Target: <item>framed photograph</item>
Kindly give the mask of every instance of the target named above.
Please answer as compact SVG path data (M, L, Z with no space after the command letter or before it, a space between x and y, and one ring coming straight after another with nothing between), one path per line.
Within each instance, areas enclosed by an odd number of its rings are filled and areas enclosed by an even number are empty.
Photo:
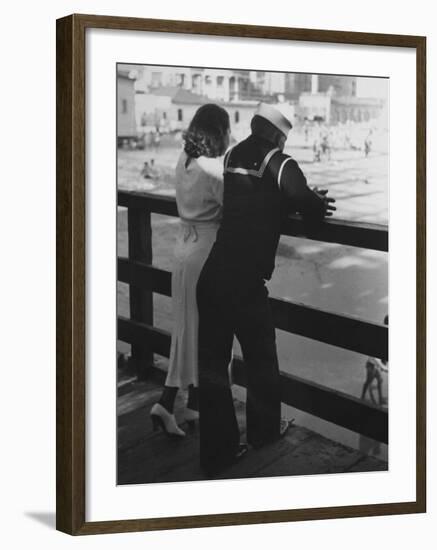
M85 15L73 15L57 20L57 529L73 535L412 513L426 511L425 243L426 189L426 37Z

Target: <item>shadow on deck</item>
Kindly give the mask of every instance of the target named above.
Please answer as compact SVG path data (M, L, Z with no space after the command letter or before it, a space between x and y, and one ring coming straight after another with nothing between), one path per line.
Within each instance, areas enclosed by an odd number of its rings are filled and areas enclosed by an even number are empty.
M199 467L198 451L199 429L190 430L185 423L179 424L187 433L186 438L176 440L168 438L161 431L153 433L149 413L150 409L160 396L162 386L156 381L139 382L133 381L126 381L119 387L117 408L118 420L117 432L118 436L118 485L199 480L205 479ZM260 450L251 450L242 461L223 472L217 479L229 479L244 478L375 471L386 471L388 467L387 463L335 442L305 428L293 425L283 439ZM244 404L240 401L234 400L241 433L241 441L245 439L245 423ZM181 394L176 401L175 413L177 420L182 418L185 397Z

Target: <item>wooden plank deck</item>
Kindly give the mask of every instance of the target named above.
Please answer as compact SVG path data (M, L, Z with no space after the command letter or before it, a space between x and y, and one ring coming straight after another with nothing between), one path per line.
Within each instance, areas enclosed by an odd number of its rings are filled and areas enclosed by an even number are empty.
M162 387L157 381L150 380L146 382L126 381L119 386L117 407L118 423L118 456L117 465L118 485L200 480L205 479L199 467L198 454L198 446L199 436L198 429L192 430L185 424L180 425L188 433L184 439L169 439L161 431L153 432L149 414L150 409L159 397ZM301 426L293 425L283 439L260 450L252 450L239 462L220 474L216 479L231 479L253 477L282 476L375 471L384 471L388 469L387 463L326 438ZM241 441L245 439L244 423L245 419L243 402L234 400L241 432ZM179 395L176 402L175 413L177 419L181 417L185 399L183 395Z

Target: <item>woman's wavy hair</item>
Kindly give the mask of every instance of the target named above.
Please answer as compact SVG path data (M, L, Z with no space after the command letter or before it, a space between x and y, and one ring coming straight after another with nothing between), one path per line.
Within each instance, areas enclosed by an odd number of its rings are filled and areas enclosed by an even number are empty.
M185 152L191 158L196 158L203 156L213 158L218 157L224 154L228 145L228 133L230 126L229 116L226 110L215 104L204 104L196 112L188 128L183 135Z

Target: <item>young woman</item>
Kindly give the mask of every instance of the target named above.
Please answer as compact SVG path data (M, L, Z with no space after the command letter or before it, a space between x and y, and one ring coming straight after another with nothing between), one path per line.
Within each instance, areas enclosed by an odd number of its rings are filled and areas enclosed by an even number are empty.
M160 399L152 408L150 414L155 429L161 428L168 436L184 437L185 433L177 424L173 411L178 388L188 388L188 400L185 415L185 421L192 422L198 419L198 315L196 299L196 288L199 275L213 245L221 218L223 190L223 156L229 145L230 129L228 113L222 108L214 104L205 104L198 109L184 135L184 149L179 158L176 168L176 199L180 221L180 225L174 253L174 265L172 273L172 291L173 327L169 368L163 392Z

